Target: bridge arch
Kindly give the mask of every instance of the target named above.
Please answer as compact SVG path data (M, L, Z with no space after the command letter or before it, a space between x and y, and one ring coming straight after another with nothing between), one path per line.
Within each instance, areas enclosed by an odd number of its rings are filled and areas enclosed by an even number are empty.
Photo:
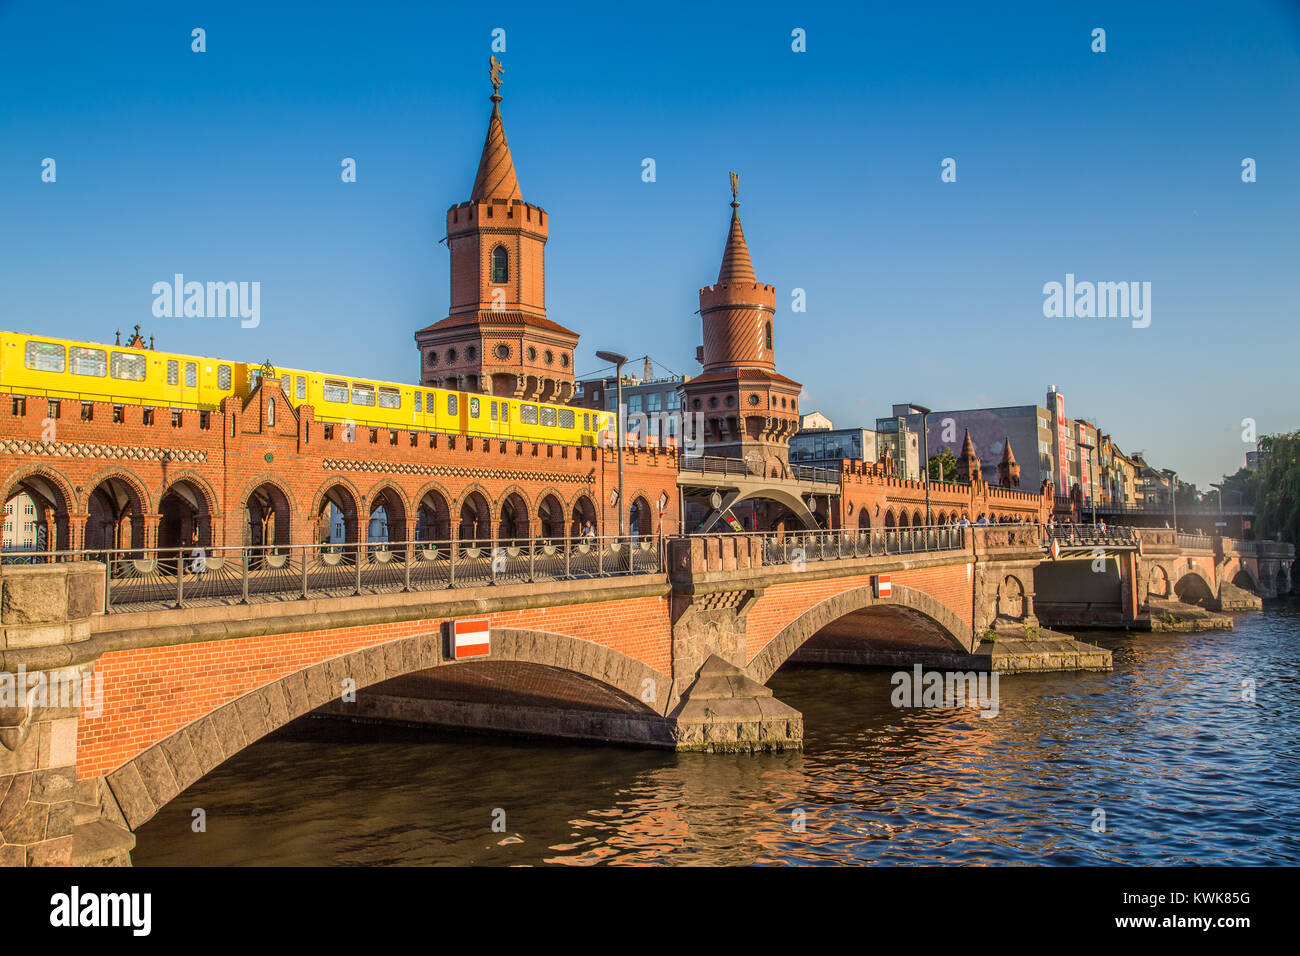
M1260 593L1259 579L1254 570L1249 564L1241 563L1230 582L1234 585L1256 594Z
M395 544L404 544L406 539L407 518L410 508L406 496L401 489L390 482L382 481L373 486L366 498L363 511L366 527L366 541L385 541ZM376 513L383 508L385 527L381 529Z
M64 476L43 466L35 465L17 470L6 479L4 499L0 504L7 505L20 495L26 494L33 501L37 525L36 545L39 550L66 550L71 549L73 532L71 516L77 505L76 495Z
M193 783L269 733L314 710L338 700L345 680L353 680L358 690L421 671L474 667L474 662L452 662L442 659L440 632L434 631L360 649L290 672L213 709L150 746L105 776L107 786L132 830L136 830ZM604 687L632 713L663 718L670 700L671 677L612 648L558 633L528 629L493 629L492 663L513 662L536 665L584 678Z
M360 533L361 505L363 497L353 483L347 479L336 475L329 478L319 486L314 496L310 517L322 541L326 541L338 534L340 529L327 527L327 523L331 520L330 506L337 510L342 524L342 542L357 543L361 541Z
M269 545L285 545L289 544L292 521L297 507L291 491L272 473L263 473L249 482L239 500L238 512L241 516L243 544L252 546Z
M1183 603L1208 605L1217 599L1217 589L1212 580L1208 579L1205 573L1201 568L1197 567L1185 571L1175 582L1173 592L1177 599Z
M764 684L797 650L827 627L851 617L864 623L878 621L896 627L909 629L932 650L969 653L973 643L971 629L953 612L934 598L916 589L894 584L889 598L875 598L870 586L856 587L825 599L802 614L779 631L754 657L747 666L747 672L752 679Z
M416 510L414 535L417 541L449 541L452 537L451 512L450 502L452 497L444 486L437 482L429 482L418 490L413 499Z
M158 548L185 547L192 542L201 547L210 547L214 544L213 537L214 520L220 517L219 499L206 479L189 470L172 475L159 496L159 523L156 540Z
M462 541L475 541L486 544L492 540L492 513L489 494L479 484L470 484L463 488L460 496L453 505L452 514L455 519L456 539Z
M99 472L85 483L87 516L84 537L84 547L89 550L104 549L138 549L146 546L146 515L153 513L148 492L143 482L131 472L116 468L109 468Z
M578 537L582 535L584 525L590 522L593 528L597 528L598 522L596 508L591 496L585 491L581 491L571 500L570 509L569 536Z

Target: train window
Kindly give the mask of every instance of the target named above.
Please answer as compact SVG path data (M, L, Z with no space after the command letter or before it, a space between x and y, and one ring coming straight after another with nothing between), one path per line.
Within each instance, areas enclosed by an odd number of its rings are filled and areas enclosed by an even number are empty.
M433 393L429 393L426 398L426 410L428 414L434 414L436 411L436 397Z
M557 411L554 407L546 406L541 406L541 423L543 426L554 427L557 423Z
M75 374L99 377L104 377L107 373L107 354L105 350L72 346L69 350L69 364L71 372Z
M282 390L286 396L290 395L292 392L291 377L288 373L281 376L281 386Z
M135 381L144 381L146 377L146 357L140 354L115 352L110 355L110 376L117 379Z
M584 420L583 427L584 431L589 431L591 427L590 422L590 417L589 413L584 413Z
M231 367L227 365L220 365L218 368L218 389L226 391L231 389Z
M480 400L476 397L471 397L469 401L469 415L473 418L478 418L480 411Z
M509 416L509 404L506 402L501 402L501 421L504 423L508 423L510 419Z
M367 406L375 406L375 389L373 385L353 383L352 388L352 403Z
M538 422L538 405L520 404L520 420L522 424L529 425L536 425Z
M179 363L174 360L168 360L166 372L167 383L170 387L179 385Z
M457 414L457 395L453 393L448 395L447 400L447 412L449 415L453 415Z
M28 341L26 345L25 356L25 367L32 370L62 373L65 369L65 352L63 346L55 343Z
M566 429L570 429L574 428L576 420L575 412L570 409L562 409L558 409L559 422L559 426Z
M498 417L498 412L497 403L494 401L490 403L490 421L496 421Z
M185 367L185 387L189 388L193 388L197 386L197 367L196 363L187 363Z
M415 412L418 413L422 411L423 405L422 394L418 391L414 393L413 406Z
M296 376L296 398L303 401L306 397L306 384L304 376Z
M378 392L379 400L379 406L383 408L394 409L400 408L400 394L399 390L392 388L381 387Z
M349 391L347 383L338 381L329 380L325 380L323 388L324 397L326 401L340 403L346 403L349 399Z

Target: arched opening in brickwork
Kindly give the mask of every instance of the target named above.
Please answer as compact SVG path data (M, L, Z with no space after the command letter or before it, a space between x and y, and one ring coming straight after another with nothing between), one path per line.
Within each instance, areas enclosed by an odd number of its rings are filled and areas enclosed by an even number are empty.
M418 505L415 532L415 539L421 541L446 541L451 539L451 525L449 505L445 497L437 490L430 490L423 495Z
M858 527L862 530L871 530L871 519L869 510L867 506L863 505L858 510Z
M145 529L143 505L136 490L129 482L117 477L110 477L103 480L92 490L87 499L88 513L84 538L86 550L135 550L145 547Z
M589 526L595 534L599 534L600 530L597 525L597 518L594 505L590 497L585 494L581 494L574 501L571 510L569 532L571 537L581 537Z
M898 526L901 528L906 528L910 527L910 517L908 511L905 509L901 509L898 518Z
M1151 596L1160 597L1168 597L1170 593L1170 584L1168 576L1164 569L1158 565L1154 565L1151 570L1148 577L1148 592Z
M923 513L918 509L913 511L912 522L913 526L921 526L924 524Z
M320 500L316 517L319 542L335 544L350 543L358 543L360 530L358 518L359 512L357 501L350 489L340 484L335 484L326 490Z
M478 491L471 491L461 503L457 535L459 540L477 542L485 546L491 542L491 513L486 498Z
M290 538L290 506L285 492L272 482L264 482L251 492L246 503L245 544L256 547L288 545Z
M643 497L638 496L632 503L629 513L628 528L630 536L648 536L654 534L654 516L648 501Z
M5 501L5 522L9 540L3 550L29 550L36 551L67 550L71 548L71 525L68 495L57 479L36 471L20 479L7 490Z
M1015 575L1007 575L1000 584L998 590L996 612L999 619L1018 621L1023 619L1026 615L1025 589L1023 583Z
M825 599L788 623L754 657L747 668L750 677L764 684L786 661L871 666L904 664L911 653L969 653L972 639L970 626L939 601L919 590L895 584L890 598L874 598L871 587L857 587Z
M894 512L892 508L886 509L884 524L885 529L891 529L896 527L896 522Z
M1174 592L1178 600L1184 603L1202 606L1209 606L1215 601L1214 595L1209 586L1200 575L1193 572L1186 574L1178 580L1175 585Z
M403 544L406 538L406 508L404 498L392 487L385 487L376 493L371 502L367 525L367 542Z
M160 516L157 537L157 546L162 549L196 547L212 547L211 517L207 498L201 489L191 481L181 480L172 484L160 499L159 506Z
M527 505L518 493L511 493L501 502L497 530L497 541L504 545L525 543L530 536L530 525Z
M1258 593L1258 584L1253 574L1247 568L1241 567L1234 576L1231 583L1235 586L1254 593Z
M546 494L538 505L538 516L539 536L549 539L560 538L565 536L564 506L554 494Z

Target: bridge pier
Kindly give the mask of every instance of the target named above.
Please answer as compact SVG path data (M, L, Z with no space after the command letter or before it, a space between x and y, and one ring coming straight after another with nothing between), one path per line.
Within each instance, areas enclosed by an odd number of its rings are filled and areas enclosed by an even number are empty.
M92 650L91 621L104 607L104 566L96 562L0 567L0 866L47 866L126 862L135 837L119 821L102 821L99 803L100 780L77 780L78 730L82 709L102 703L102 686L92 678L90 666L97 654Z

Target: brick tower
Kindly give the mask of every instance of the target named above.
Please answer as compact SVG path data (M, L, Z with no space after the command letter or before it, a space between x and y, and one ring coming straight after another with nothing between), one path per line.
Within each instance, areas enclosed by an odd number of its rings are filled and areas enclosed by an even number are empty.
M1019 488L1020 480L1020 467L1015 458L1008 436L1004 439L1003 454L997 469L999 485Z
M542 208L523 201L500 114L501 64L492 56L490 74L493 87L491 115L471 198L448 209L446 242L451 256L449 316L414 333L421 360L421 384L554 403L565 403L574 393L573 356L579 336L546 316L544 247L548 236L548 216Z
M968 427L965 432L961 453L957 460L957 477L959 481L974 484L982 481L982 469L980 460L975 451Z
M682 385L684 414L704 423L703 454L746 459L752 472L783 478L788 472L788 441L799 425L798 399L802 385L776 372L774 349L775 290L757 280L739 218L737 195L738 177L732 172L732 218L717 283L699 291L704 344L696 353L704 371Z

